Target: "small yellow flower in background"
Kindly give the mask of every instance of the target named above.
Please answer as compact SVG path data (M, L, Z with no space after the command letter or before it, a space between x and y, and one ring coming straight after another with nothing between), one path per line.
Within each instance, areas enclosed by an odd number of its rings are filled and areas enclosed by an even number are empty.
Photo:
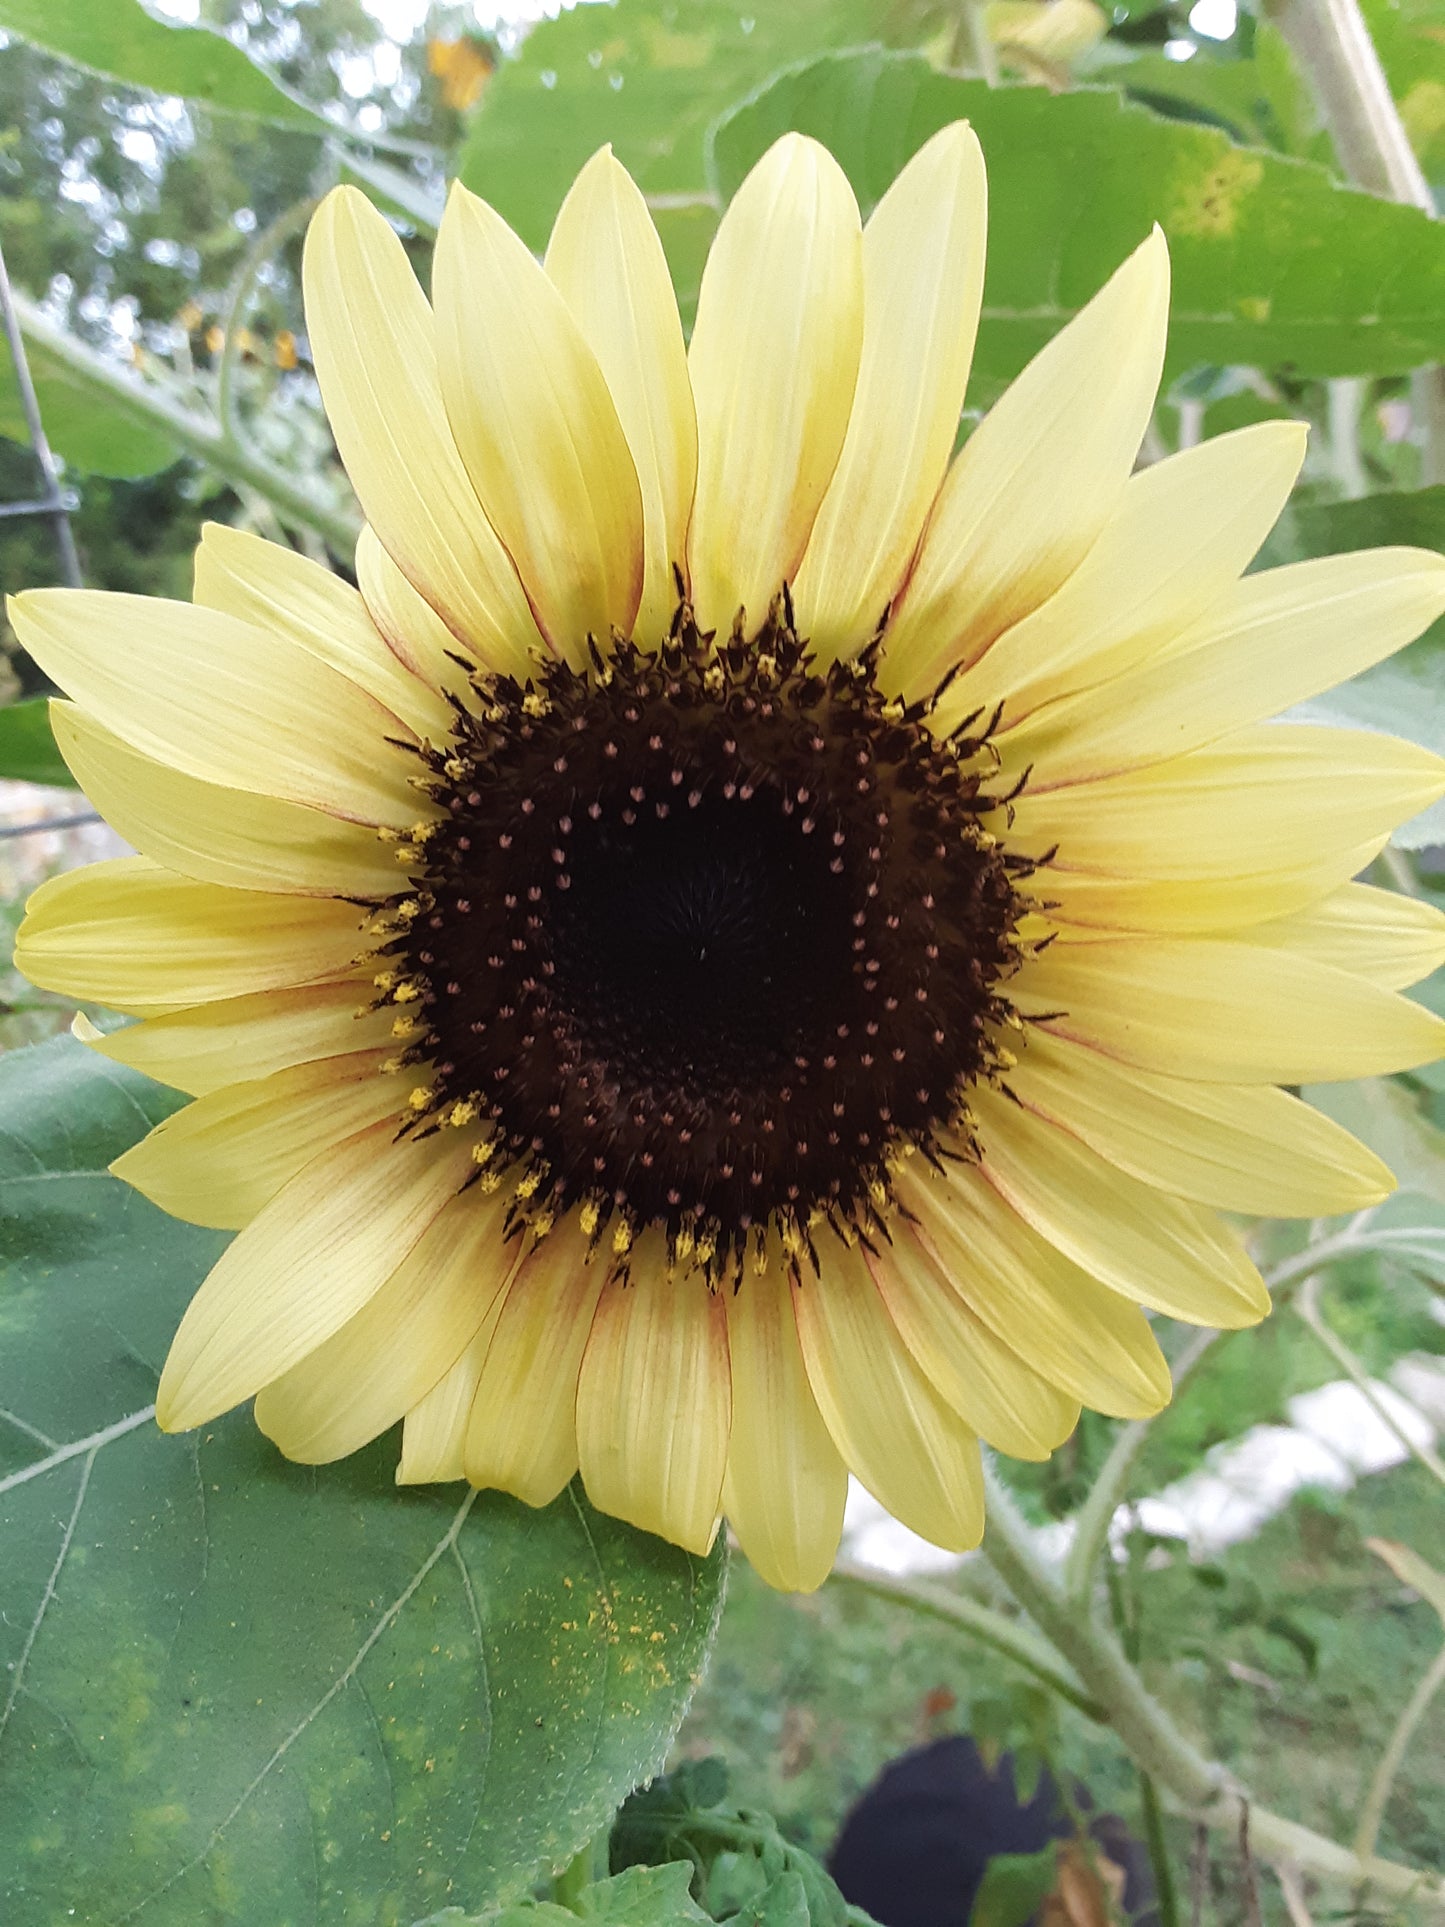
M1108 32L1109 18L1095 0L990 0L985 17L987 32L1003 54L1017 57L1025 64L1034 63L1053 68L1066 67L1091 49Z
M308 336L333 431L367 518L354 590L296 553L224 527L205 531L192 605L54 590L16 598L16 630L62 688L55 730L80 783L142 855L54 880L32 899L18 954L36 982L143 1018L93 1046L195 1096L115 1167L167 1211L237 1232L176 1334L158 1397L162 1425L188 1429L255 1395L257 1423L294 1459L334 1460L402 1420L401 1479L468 1479L544 1504L579 1470L596 1505L701 1551L724 1515L774 1585L816 1587L836 1550L849 1469L899 1518L942 1547L970 1547L983 1529L979 1442L1038 1459L1069 1435L1082 1405L1134 1417L1166 1402L1170 1377L1144 1309L1227 1327L1265 1315L1265 1286L1220 1212L1315 1216L1366 1207L1392 1185L1376 1157L1279 1085L1391 1072L1440 1055L1445 1024L1398 993L1445 959L1445 920L1425 905L1351 882L1403 820L1445 792L1445 764L1405 741L1268 720L1402 646L1445 609L1445 560L1407 548L1342 555L1245 576L1302 463L1304 427L1267 421L1132 473L1164 359L1169 261L1156 231L1029 366L950 461L981 303L986 179L976 140L961 123L928 142L863 226L842 171L812 140L784 137L740 188L711 249L690 349L643 197L605 149L577 177L540 266L487 204L456 188L438 239L429 306L390 227L354 189L337 189L316 215L305 257Z
M433 38L427 42L427 70L440 81L444 105L463 113L474 106L481 97L496 67L495 55L487 42L475 36L465 35L455 38Z

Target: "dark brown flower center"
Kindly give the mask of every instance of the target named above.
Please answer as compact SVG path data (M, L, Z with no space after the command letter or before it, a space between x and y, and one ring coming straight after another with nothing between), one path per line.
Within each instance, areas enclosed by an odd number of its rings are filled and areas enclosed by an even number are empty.
M412 891L397 901L382 988L412 1022L406 1056L422 1077L409 1129L472 1127L480 1166L516 1187L518 1216L540 1227L575 1205L622 1258L642 1227L663 1226L676 1262L696 1261L713 1278L730 1274L773 1227L797 1262L820 1219L867 1232L887 1199L890 1161L906 1143L933 1152L936 1129L959 1120L970 1085L995 1071L1026 863L1006 855L976 822L1000 800L987 793L989 724L972 719L944 740L926 726L931 704L905 706L876 687L873 652L818 673L780 604L756 641L700 636L684 604L660 650L617 639L585 674L548 662L526 686L477 674L449 745L424 752L428 787L445 817L411 854Z

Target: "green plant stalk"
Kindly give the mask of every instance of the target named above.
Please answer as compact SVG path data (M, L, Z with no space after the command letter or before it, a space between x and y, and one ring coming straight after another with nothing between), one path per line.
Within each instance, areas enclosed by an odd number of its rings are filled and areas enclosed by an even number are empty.
M1211 1827L1238 1829L1242 1807L1248 1807L1250 1832L1255 1848L1266 1857L1282 1857L1319 1876L1347 1881L1394 1899L1408 1899L1445 1914L1445 1884L1439 1877L1374 1857L1366 1857L1255 1804L1248 1792L1222 1764L1207 1759L1180 1731L1145 1685L1113 1635L1071 1598L1039 1557L1011 1496L986 1464L988 1524L983 1551L1020 1604L1094 1697L1107 1709L1108 1721L1137 1766L1189 1813Z
M292 205L268 225L248 251L229 291L223 325L224 339L217 379L216 410L224 434L239 445L245 439L235 400L235 376L240 357L239 336L261 270L295 234L305 227L317 205L316 197L306 197Z
M1413 1438L1380 1398L1368 1374L1358 1359L1326 1322L1318 1304L1319 1280L1311 1277L1294 1304L1294 1310L1327 1353L1344 1371L1382 1422L1410 1455L1441 1485L1445 1487L1445 1463L1431 1447Z
M1435 1695L1445 1683L1445 1646L1422 1677L1397 1722L1373 1776L1362 1807L1354 1842L1355 1852L1363 1861L1373 1853L1391 1792L1408 1747Z
M1127 1495L1130 1480L1158 1416L1125 1424L1120 1430L1076 1518L1076 1529L1064 1567L1064 1589L1077 1600L1085 1599L1102 1552L1114 1514ZM1302 1252L1281 1261L1264 1274L1270 1291L1278 1293L1333 1259L1376 1247L1374 1239L1348 1228L1331 1237L1315 1241ZM1178 1397L1217 1343L1231 1334L1201 1330L1185 1349L1174 1375L1174 1399Z
M1100 1723L1108 1719L1107 1710L1095 1701L1045 1643L1016 1621L968 1597L922 1581L900 1577L846 1561L838 1561L830 1576L830 1585L841 1585L888 1601L904 1604L919 1615L938 1619L1004 1655L1090 1719Z
M184 450L229 479L252 488L272 504L284 519L315 529L333 549L347 556L353 548L361 525L359 516L331 509L311 498L289 475L263 457L234 443L216 420L199 413L129 375L49 320L35 303L16 292L13 303L24 335L47 355L88 386L151 427L158 428Z
M607 1877L609 1869L608 1854L610 1823L593 1836L551 1880L551 1899L574 1912L578 1912L577 1902L584 1891Z

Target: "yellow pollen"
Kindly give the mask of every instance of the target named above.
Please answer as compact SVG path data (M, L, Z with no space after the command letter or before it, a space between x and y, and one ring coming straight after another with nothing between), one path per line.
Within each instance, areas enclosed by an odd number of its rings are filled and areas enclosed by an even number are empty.
M502 1174L497 1171L485 1171L478 1181L479 1188L484 1195L491 1195L499 1189L502 1181Z
M885 1184L880 1180L875 1178L869 1184L868 1188L870 1197L876 1208L881 1211L888 1203L888 1190Z
M587 1200L581 1206L579 1212L579 1223L584 1235L590 1239L595 1235L600 1217L600 1210L595 1201Z
M534 1195L540 1184L540 1175L534 1171L528 1171L517 1182L515 1189L515 1195L520 1199L527 1199Z
M398 974L395 970L384 970L374 975L372 981L374 986L380 990L387 991L391 990L397 982Z
M631 1248L633 1241L633 1232L631 1226L624 1222L617 1226L612 1239L612 1248L614 1255L621 1257L626 1255Z
M495 1154L496 1144L495 1139L481 1140L472 1147L471 1156L473 1161L479 1166L484 1166L489 1163Z
M676 1238L674 1249L675 1261L680 1264L685 1263L694 1248L694 1236L690 1227L684 1226L679 1231Z
M477 1105L469 1099L457 1101L452 1107L448 1115L448 1123L454 1127L460 1127L473 1121L477 1115Z
M696 1257L699 1265L705 1267L711 1262L716 1253L716 1240L710 1236L704 1236L697 1239L696 1250Z
M535 1240L539 1242L550 1232L555 1222L555 1215L550 1211L544 1210L533 1217L530 1221L530 1226Z
M388 1075L394 1075L403 1069L405 1061L403 1057L398 1056L385 1059L381 1067L382 1073Z
M410 1003L418 1001L422 994L421 987L415 980L405 979L396 983L392 993L395 1001L400 1004Z
M409 1105L413 1110L422 1111L426 1109L431 1102L433 1093L430 1087L420 1087L413 1088L408 1100Z
M445 775L454 782L460 781L470 773L470 767L468 763L456 757L452 757L447 759L443 766Z
M402 1012L393 1021L391 1028L391 1035L399 1040L412 1036L417 1028L416 1019L408 1013Z
M522 708L525 714L534 718L541 718L550 714L551 704L548 698L540 691L529 691L523 699Z

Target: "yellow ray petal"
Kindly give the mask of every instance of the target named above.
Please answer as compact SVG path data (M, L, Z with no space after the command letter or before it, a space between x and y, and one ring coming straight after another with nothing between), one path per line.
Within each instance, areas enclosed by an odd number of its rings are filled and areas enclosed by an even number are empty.
M707 1552L715 1535L732 1418L726 1320L722 1299L697 1280L671 1277L661 1245L649 1239L634 1253L630 1282L609 1284L600 1299L578 1380L576 1415L579 1458L586 1491L594 1505L701 1555Z
M957 662L972 662L1003 632L1054 593L1092 547L1119 501L1152 410L1163 360L1169 293L1168 247L1157 228L1070 323L1035 357L969 438L944 483L890 626L889 676L900 687L931 687Z
M468 677L456 658L461 657L485 671L500 673L521 670L517 655L509 651L500 658L489 657L474 636L463 642L402 573L370 525L364 526L358 539L354 559L359 589L371 619L389 647L413 673L439 691L464 692Z
M1081 1268L1126 1297L1189 1322L1231 1329L1258 1322L1271 1308L1267 1290L1236 1236L1210 1211L1167 1195L1110 1164L1068 1129L998 1092L980 1089L969 1095L983 1157L982 1172L1020 1217Z
M1061 939L1095 937L1123 931L1172 936L1237 930L1306 908L1365 869L1389 839L1384 833L1363 845L1337 852L1329 861L1308 868L1167 881L1145 876L1122 876L1047 866L1030 879L1027 888L1036 901L1048 905L1048 916L1060 929Z
M1350 882L1321 902L1240 933L1245 941L1277 947L1343 969L1390 990L1403 989L1423 980L1445 962L1445 915L1429 903L1392 891Z
M457 450L441 396L433 318L397 236L358 190L340 186L326 197L308 229L303 265L306 318L316 372L333 435L367 520L400 569L465 644L499 666L525 673L528 649L540 640L515 570L480 505Z
M404 827L417 820L419 799L408 783L416 762L387 740L406 733L398 718L346 676L288 637L191 604L97 591L37 590L12 598L9 607L16 634L49 676L102 724L141 753L204 781L305 804L365 823Z
M1019 1459L1044 1460L1073 1430L1081 1407L1033 1370L974 1314L940 1271L938 1260L913 1236L913 1228L900 1220L891 1242L866 1259L882 1300L913 1357L948 1405L988 1444Z
M541 630L562 654L581 662L589 632L606 641L612 627L630 632L643 585L642 503L636 471L603 372L556 287L502 218L459 184L453 186L438 238L432 271L441 385L456 442L479 500L515 564Z
M1287 1217L1325 1216L1360 1210L1380 1202L1395 1188L1390 1172L1375 1155L1330 1119L1281 1089L1190 1082L1129 1067L1038 1026L1030 1026L1017 1064L1009 1071L1009 1086L1029 1107L1074 1133L1114 1166L1202 1205L1253 1215Z
M939 1271L976 1315L1004 1343L1019 1350L1033 1368L1080 1402L1113 1417L1136 1418L1152 1415L1169 1400L1169 1370L1142 1310L1099 1282L1030 1229L973 1167L952 1165L945 1176L931 1171L916 1158L906 1161L896 1180L899 1198L918 1219L917 1237L937 1258Z
M1445 1053L1445 1022L1415 1003L1310 958L1226 938L1146 939L1056 945L1028 961L1010 985L1010 996L1024 1014L1060 1013L1049 1027L1139 1068L1211 1082L1297 1084L1385 1074L1432 1061Z
M857 387L844 445L793 587L799 627L824 661L868 641L905 573L952 453L974 346L982 291L987 217L987 191L983 155L966 121L942 129L909 161L875 209L863 236L864 330Z
M545 259L546 271L565 299L607 382L637 472L643 513L643 587L634 627L645 645L663 637L677 601L674 571L685 563L686 533L697 479L697 426L682 328L666 258L642 194L607 146L583 167L558 212Z
M1304 459L1307 431L1303 423L1269 421L1212 439L1133 474L1095 544L1054 595L998 638L949 693L961 712L1005 702L1005 716L1014 724L1045 701L1092 685L1148 659L1166 641L1193 625L1241 575L1282 511Z
M763 1275L748 1275L740 1290L725 1295L732 1380L733 1415L723 1507L752 1566L768 1584L785 1591L813 1592L828 1575L841 1537L848 1475L809 1387L790 1302L793 1287L781 1264L774 1261Z
M494 1294L481 1326L447 1374L405 1415L401 1455L396 1475L397 1484L441 1482L464 1479L464 1443L483 1361L505 1298L504 1291Z
M261 1390L255 1404L256 1423L287 1457L305 1463L327 1463L357 1450L403 1417L448 1374L486 1319L492 1300L502 1292L517 1250L501 1241L508 1199L501 1191L484 1196L476 1187L450 1200L395 1272L356 1315L288 1371Z
M173 1216L220 1229L238 1229L246 1224L321 1151L385 1119L400 1122L415 1076L382 1074L388 1052L380 1049L298 1065L256 1080L232 1084L197 1101L169 1117L111 1165L111 1170Z
M1106 779L1022 795L1013 807L1008 845L1032 856L1057 847L1057 857L1040 889L1046 895L1058 868L1145 875L1164 879L1229 878L1253 871L1310 872L1338 852L1353 853L1445 794L1445 761L1415 744L1373 732L1287 724L1262 724L1241 730L1203 750Z
M504 1489L532 1506L544 1506L558 1496L578 1470L576 1401L580 1367L607 1272L605 1254L588 1261L588 1244L574 1214L547 1234L522 1264L509 1285L482 1369L468 1427L464 1456L467 1477L474 1485Z
M1185 754L1313 696L1395 652L1445 611L1445 558L1420 549L1381 548L1305 561L1246 577L1224 596L1207 618L1173 643L1159 658L1083 693L1047 706L996 739L1010 769L1032 764L1034 791L1084 782Z
M404 665L377 629L360 594L330 571L293 550L224 524L206 523L195 559L194 603L285 634L360 685L420 737L446 739L453 717L438 691Z
M689 541L693 599L702 625L728 631L740 606L754 631L772 599L795 572L842 448L857 379L863 332L862 242L858 211L849 184L831 155L811 139L791 133L774 144L748 175L724 216L704 270L689 358L698 422L698 481Z
M330 979L345 973L364 946L358 907L335 900L232 890L175 875L140 857L113 860L50 879L31 896L16 942L15 963L34 983L70 996L138 1014Z
M49 711L56 740L78 784L114 829L141 853L187 876L217 885L320 897L334 895L379 899L396 892L400 881L394 845L383 845L373 829L307 806L204 782L140 754L75 706L53 699Z
M331 982L224 998L85 1039L94 1051L196 1097L234 1083L267 1076L291 1065L383 1046L390 1037L395 1008L364 1009L374 994L368 974L350 974Z
M838 1247L830 1239L821 1276L806 1278L793 1294L793 1309L810 1385L831 1435L849 1469L892 1515L932 1543L954 1552L977 1546L984 1528L981 1465L977 1435L952 1411L918 1367L888 1313L860 1248Z
M170 1349L157 1396L157 1421L165 1431L187 1430L231 1408L283 1374L358 1312L393 1273L462 1182L470 1167L469 1147L443 1137L397 1141L389 1120L325 1150L282 1190L230 1245L192 1300Z

